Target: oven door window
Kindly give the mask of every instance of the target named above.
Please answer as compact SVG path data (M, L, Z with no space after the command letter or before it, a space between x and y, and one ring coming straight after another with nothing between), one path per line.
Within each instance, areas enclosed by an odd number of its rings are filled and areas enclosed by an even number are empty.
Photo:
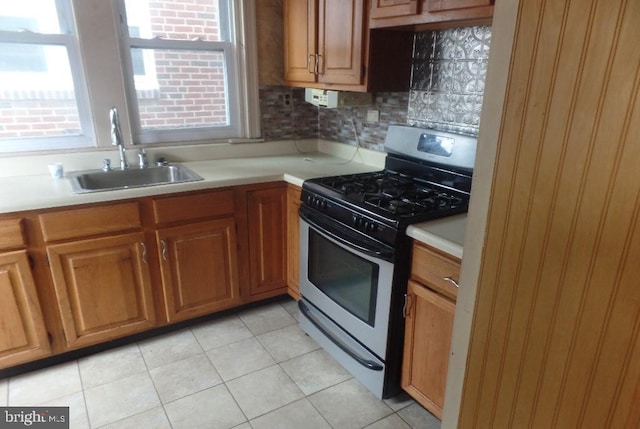
M369 325L374 327L375 321L376 299L377 293L379 268L377 264L354 254L326 239L310 228L309 233L308 277L309 281L340 306Z

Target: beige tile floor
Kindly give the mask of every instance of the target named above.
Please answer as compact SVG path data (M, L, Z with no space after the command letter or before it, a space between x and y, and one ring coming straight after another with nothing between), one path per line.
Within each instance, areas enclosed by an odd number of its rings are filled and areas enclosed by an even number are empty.
M339 428L398 429L417 428L440 429L440 422L406 395L382 401L378 400L297 327L297 308L293 300L285 299L167 334L27 374L0 380L0 406L45 405L70 407L71 428L150 429L236 428L240 429Z

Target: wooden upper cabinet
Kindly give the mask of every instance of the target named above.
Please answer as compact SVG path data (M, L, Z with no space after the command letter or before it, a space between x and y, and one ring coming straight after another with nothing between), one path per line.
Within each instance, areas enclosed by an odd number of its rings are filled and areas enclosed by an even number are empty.
M426 0L426 7L428 12L433 12L446 11L460 9L466 9L484 6L489 6L494 4L494 0Z
M46 248L67 346L73 348L99 343L152 328L155 324L155 316L153 308L147 249L144 240L144 236L142 232L91 239L81 240L58 244L49 244Z
M419 7L418 9L419 1L417 0L372 0L372 5L370 15L370 19L376 19L403 16L414 15L418 13Z
M156 232L167 315L169 322L184 320L234 306L239 303L239 290L235 227L234 218L221 219L161 229Z
M30 270L27 254L25 250L0 253L0 317L0 369L41 358L50 354L50 346L35 285ZM3 221L0 225L1 230L5 230L2 225L7 225ZM3 241L9 240L6 236Z
M364 76L363 70L364 26L364 0L356 0L349 2L342 0L320 0L318 14L318 41L317 62L318 82L330 84L343 84L360 85Z
M494 8L494 0L419 0L415 2L410 2L406 0L373 0L369 23L371 29L391 28L396 27L404 30L425 31L450 27L456 27L478 25L491 25Z
M317 1L311 0L285 0L283 5L284 21L284 44L285 52L284 57L285 81L316 82L315 68L316 64L317 42Z
M284 291L287 282L286 205L286 186L280 186L275 188L249 191L247 197L249 244L249 252L251 271L250 289L252 296L268 292L274 292Z
M369 91L407 91L409 86L413 37L411 32L392 31L375 33L369 31L368 21L370 6L369 0L284 0L284 45L285 79L288 85L326 89L364 92Z
M315 83L360 85L362 80L364 21L364 0L346 2L342 0L284 0L285 60L285 80L290 81Z

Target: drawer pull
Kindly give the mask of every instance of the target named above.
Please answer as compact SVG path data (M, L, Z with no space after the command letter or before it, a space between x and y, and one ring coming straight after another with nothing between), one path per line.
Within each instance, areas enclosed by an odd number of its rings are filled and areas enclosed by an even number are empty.
M453 284L456 288L459 288L459 285L457 281L451 277L447 276L448 277L444 277L444 280L449 282Z

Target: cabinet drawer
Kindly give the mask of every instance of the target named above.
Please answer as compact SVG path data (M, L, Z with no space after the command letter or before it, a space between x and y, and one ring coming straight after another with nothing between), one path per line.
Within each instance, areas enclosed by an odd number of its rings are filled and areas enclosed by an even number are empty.
M224 191L210 192L201 194L174 196L156 199L153 203L153 209L155 224L167 223L225 215L234 213L234 202L233 193L230 189Z
M457 297L457 287L450 281L445 278L452 278L457 284L460 276L460 261L424 246L416 243L413 248L413 255L411 273L411 277L421 283L455 300Z
M91 235L112 233L141 227L139 210L137 202L131 202L102 206L53 212L40 215L39 220L45 241L51 241L81 237L91 236Z
M23 247L26 245L22 231L22 219L8 219L0 221L0 250L10 249Z

